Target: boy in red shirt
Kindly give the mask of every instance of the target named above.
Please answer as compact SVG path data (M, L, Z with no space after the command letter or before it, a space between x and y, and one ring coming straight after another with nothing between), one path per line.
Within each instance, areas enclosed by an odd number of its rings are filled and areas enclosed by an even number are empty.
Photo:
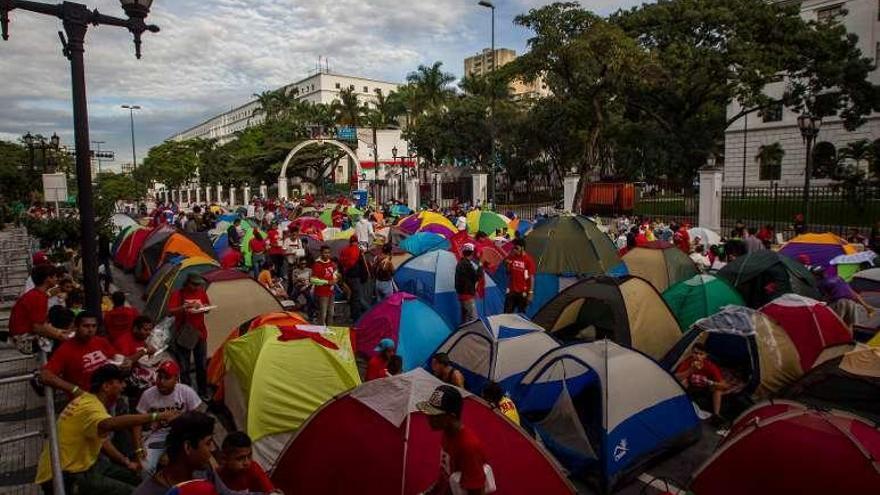
M188 275L183 288L174 291L170 297L167 311L175 317L175 334L172 349L181 368L181 382L187 385L191 385L190 373L193 366L190 360L194 361L198 395L204 396L207 391L207 376L206 372L207 348L207 331L204 312L197 312L201 308L210 305L210 301L204 287L205 281L203 277L195 273ZM198 339L193 342L188 342L192 330L198 331Z
M727 387L720 369L708 356L706 348L703 343L698 342L693 345L692 355L682 361L675 371L675 375L691 397L699 403L710 396L714 423L724 422L720 415L723 394Z
M434 392L428 401L418 403L417 408L428 417L431 430L442 432L441 447L441 470L440 477L426 493L434 495L444 495L452 492L450 485L455 482L470 495L480 495L485 493L487 482L486 472L484 467L487 463L485 449L480 439L468 428L461 423L461 417L463 406L463 399L458 389L450 385L440 385Z
M523 239L518 238L513 241L514 248L505 261L509 277L508 289L505 300L505 313L525 313L527 308L532 301L534 293L534 279L536 267L534 260L524 249L525 243Z
M382 338L374 351L377 353L369 360L365 376L365 381L383 378L389 376L388 367L390 360L395 354L395 350L396 344L391 338Z
M125 294L120 291L116 291L111 296L113 307L111 310L104 313L104 325L110 342L116 345L116 341L125 334L130 334L135 319L139 316L139 312L135 308L125 305L126 301Z
M222 445L221 463L217 473L228 489L244 492L268 493L273 492L275 488L264 471L252 458L252 441L245 432L234 432L227 435Z
M312 274L311 279L314 286L314 294L317 300L318 306L318 319L317 324L322 325L331 325L333 317L333 309L334 287L339 280L339 276L336 265L330 258L330 247L325 245L320 248L320 257L315 262L312 267Z
M111 361L118 352L105 338L96 335L98 324L97 316L87 311L83 311L74 319L75 333L73 338L63 343L52 356L41 372L41 379L43 383L57 389L64 390L71 399L90 389L90 382L92 373Z
M35 266L30 276L36 287L26 292L17 300L12 308L8 325L9 331L21 351L30 354L35 352L34 344L36 336L40 336L55 340L62 341L68 339L62 331L48 323L48 291L57 284L57 272L53 266L46 264Z

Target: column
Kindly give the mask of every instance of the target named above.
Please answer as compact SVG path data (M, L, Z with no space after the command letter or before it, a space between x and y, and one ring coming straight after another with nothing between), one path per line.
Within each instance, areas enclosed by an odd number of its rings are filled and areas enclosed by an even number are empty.
M432 190L432 194L434 202L439 206L442 204L442 174L438 172L431 172Z
M244 203L243 203L245 206L250 204L250 187L248 183L245 183L243 187L243 197Z
M574 202L575 194L576 196L577 187L580 177L576 175L569 175L564 178L564 194L563 211L569 212L580 213L580 208L575 207Z
M419 178L411 178L406 180L406 196L407 206L414 211L417 211L420 205L420 200L419 195L420 187Z
M698 225L720 233L721 228L722 186L722 169L713 167L699 170L700 179Z
M266 199L268 196L268 187L264 180L262 181L259 187L259 193L261 198Z
M191 187L187 187L186 190L186 202L188 205L191 204L192 200L191 195Z
M201 187L196 185L195 190L195 200L197 204L201 204L202 203L201 196Z
M471 200L473 205L485 205L487 197L488 177L487 173L474 173L472 176L472 196Z
M231 211L236 205L236 188L234 185L230 185L229 190L229 207Z
M282 200L286 200L289 196L288 195L288 181L287 177L279 177L278 182L278 198Z
M207 185L205 187L205 200L206 204L211 204L211 186Z
M223 185L218 183L216 187L217 195L217 203L222 205L223 201Z

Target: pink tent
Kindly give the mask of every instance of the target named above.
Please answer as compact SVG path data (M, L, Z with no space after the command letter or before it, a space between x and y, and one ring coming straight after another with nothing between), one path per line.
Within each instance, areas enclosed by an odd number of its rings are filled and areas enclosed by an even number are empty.
M800 357L801 367L804 371L810 370L824 350L830 347L843 344L851 344L853 340L851 332L837 314L823 303L810 298L796 294L786 294L774 300L758 310L768 316L779 324L797 345Z

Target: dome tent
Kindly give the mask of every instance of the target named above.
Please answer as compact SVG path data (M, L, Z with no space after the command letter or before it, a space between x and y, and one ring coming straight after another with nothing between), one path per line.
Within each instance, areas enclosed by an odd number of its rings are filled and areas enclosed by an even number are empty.
M809 257L811 265L818 266L829 266L831 260L840 255L851 255L856 254L856 249L845 240L831 233L808 233L797 236L793 238L780 248L779 253L796 260L799 256L805 255Z
M147 238L151 235L152 229L146 228L133 228L128 230L126 234L117 247L113 259L114 263L125 271L130 272L135 268L140 250Z
M218 263L212 259L201 257L181 258L166 262L153 277L144 292L147 299L143 312L147 316L151 317L154 321L158 321L165 316L168 301L172 292L182 288L189 274L203 274L218 268Z
M793 293L817 299L821 298L813 275L801 264L787 256L767 250L760 250L739 257L727 265L718 272L717 276L724 279L738 290L743 297L749 307L756 309L771 301L782 294Z
M425 492L437 479L441 434L430 430L426 416L415 408L418 403L427 400L442 382L423 370L417 369L404 374L368 382L331 400L314 413L290 440L279 458L271 477L275 486L287 493L348 493L354 491L366 495L385 495L391 493L414 495ZM496 481L497 493L538 493L550 495L573 494L575 490L551 456L520 429L477 397L462 391L463 401L462 423L482 440Z
M689 444L700 437L701 426L690 401L678 382L648 357L606 340L598 342L560 347L546 354L531 367L513 393L523 425L534 432L565 467L575 475L585 477L609 492L656 457Z
M644 278L654 286L661 293L671 286L680 281L689 279L699 273L692 260L678 248L672 244L656 241L645 246L633 248L623 256L622 260L626 265L628 273Z
M663 357L681 338L681 329L666 304L653 286L643 279L632 276L617 277L597 276L582 280L564 290L546 304L535 314L533 321L564 342L599 340L606 337L624 346L639 350L656 359Z
M724 280L711 275L700 274L688 279L677 283L664 291L662 296L675 316L681 328L686 330L699 319L712 315L726 305L744 305L744 301L738 292Z
M451 247L449 241L441 235L429 232L419 232L408 237L400 242L399 247L414 256L418 256L427 252L438 250L447 250Z
M276 298L263 286L239 270L229 270L217 269L202 274L207 283L206 290L211 304L218 307L205 314L205 321L208 331L208 353L212 354L222 343L226 337L230 328L240 324L256 316L264 314L283 311L283 308Z
M880 483L880 471L877 461L880 456L880 431L877 426L858 417L839 411L818 411L790 401L778 400L757 405L738 418L728 434L724 437L713 455L696 473L690 486L691 491L697 495L724 495L788 493L802 495L822 495L833 494L862 495L875 494Z
M861 271L854 274L850 283L851 287L857 292L861 293L866 292L880 292L880 268L873 268Z
M499 383L504 391L510 392L530 366L547 352L558 347L559 343L539 326L519 314L501 314L475 320L464 324L440 345L436 352L446 352L453 363L463 374L466 388L479 393L489 380Z

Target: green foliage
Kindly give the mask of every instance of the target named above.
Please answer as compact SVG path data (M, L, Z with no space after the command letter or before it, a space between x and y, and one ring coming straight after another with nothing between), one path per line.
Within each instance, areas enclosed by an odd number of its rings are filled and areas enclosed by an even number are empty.
M27 148L19 144L0 140L0 202L28 201L32 193L40 190L41 186L40 177L36 170L30 167L28 152Z

